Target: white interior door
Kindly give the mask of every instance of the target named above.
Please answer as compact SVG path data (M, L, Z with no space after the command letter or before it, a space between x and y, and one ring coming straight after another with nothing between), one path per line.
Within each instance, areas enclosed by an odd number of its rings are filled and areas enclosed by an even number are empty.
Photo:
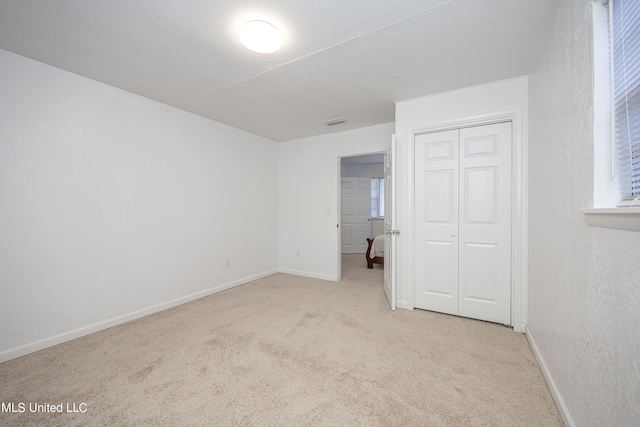
M458 193L458 153L459 139L457 130L416 135L415 142L415 307L451 314L458 314Z
M511 164L512 130L511 122L460 129L460 182L459 253L460 271L459 282L459 315L468 317L511 325L511 187L512 181Z
M398 235L395 226L395 158L395 135L393 135L391 143L385 151L384 166L384 178L385 182L384 195L385 199L384 204L385 211L384 224L385 239L384 246L384 290L392 310L396 309L395 261L395 241Z
M415 138L415 179L416 197L415 225L416 229L415 264L415 307L511 325L511 122L418 135Z
M341 189L341 253L366 253L368 245L366 238L371 237L371 225L370 221L371 207L371 180L368 178L342 178Z

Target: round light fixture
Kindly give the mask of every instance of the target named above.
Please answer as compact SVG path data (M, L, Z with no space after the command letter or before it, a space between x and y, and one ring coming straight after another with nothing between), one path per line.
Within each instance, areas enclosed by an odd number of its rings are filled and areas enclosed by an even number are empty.
M240 30L240 41L249 49L256 52L266 54L275 52L281 48L283 40L282 35L278 29L268 22L262 21L249 21L242 26Z

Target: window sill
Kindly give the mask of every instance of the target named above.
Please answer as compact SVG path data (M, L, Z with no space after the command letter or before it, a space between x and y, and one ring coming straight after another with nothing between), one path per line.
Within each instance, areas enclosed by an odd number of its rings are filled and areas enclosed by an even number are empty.
M586 223L590 226L623 230L636 231L640 232L640 207L624 207L620 208L581 209L580 212L584 213Z

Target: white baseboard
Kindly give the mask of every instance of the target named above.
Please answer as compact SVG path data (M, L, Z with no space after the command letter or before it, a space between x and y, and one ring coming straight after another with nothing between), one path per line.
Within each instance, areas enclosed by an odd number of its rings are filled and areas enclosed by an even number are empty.
M333 276L325 275L314 273L302 271L287 269L279 269L278 271L281 273L293 275L306 277L324 280L329 281L336 281L336 278Z
M553 397L559 410L561 416L566 426L572 427L576 426L558 388L557 387L542 355L528 326L526 328L525 334L535 357L539 365Z
M265 272L247 277L220 285L167 302L112 318L107 320L60 334L18 347L4 351L0 353L0 363L13 359L50 347L97 332L146 316L210 295L277 273L278 269Z

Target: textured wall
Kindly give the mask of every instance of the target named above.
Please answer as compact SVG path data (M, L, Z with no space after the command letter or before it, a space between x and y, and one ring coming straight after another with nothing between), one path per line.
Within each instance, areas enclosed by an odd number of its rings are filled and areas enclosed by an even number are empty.
M0 315L0 359L78 336L234 283L278 269L277 146L275 142L10 53L0 50ZM230 258L230 267L224 267L224 258Z
M594 151L593 122L593 62L591 2L583 0L560 1L548 26L540 54L536 61L536 71L530 75L529 196L529 271L528 324L529 330L570 417L577 426L625 426L640 425L640 270L640 233L588 227L578 209L591 207L593 202Z

